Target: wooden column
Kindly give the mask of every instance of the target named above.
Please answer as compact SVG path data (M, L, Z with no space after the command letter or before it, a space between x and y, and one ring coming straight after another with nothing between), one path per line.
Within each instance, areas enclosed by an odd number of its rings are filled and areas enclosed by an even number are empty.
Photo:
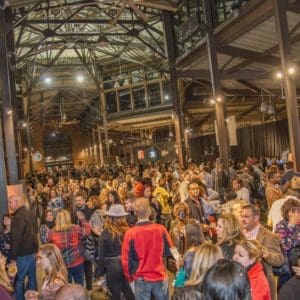
M133 95L132 82L132 78L131 74L128 78L129 86L130 97L131 107L132 112L135 108L134 98Z
M104 130L104 142L106 150L106 156L108 162L110 159L110 148L108 136L108 125L107 121L106 104L106 96L104 92L103 84L99 84L98 88L99 90L99 100L100 108L102 119Z
M170 96L173 103L174 119L176 138L176 142L178 153L178 162L181 167L185 165L184 144L184 115L180 107L179 99L178 94L177 79L175 63L176 63L175 43L175 39L173 21L173 16L171 12L163 11L163 18L164 30L166 49L168 60L169 65L170 81Z
M102 137L101 132L100 126L101 125L97 124L97 131L98 141L99 149L100 165L103 166L104 166L104 162L103 147Z
M159 83L160 91L161 105L164 105L165 102L163 90L163 81L161 77Z
M13 95L11 91L15 86L15 82L13 82L10 76L9 63L9 57L7 49L7 37L9 33L13 29L11 24L7 24L9 31L4 33L4 27L0 28L1 31L0 36L0 78L2 89L2 113L4 129L5 144L7 164L8 176L8 184L15 184L19 183L19 178L17 160L16 156L17 152L15 136L14 119L14 115L15 113L12 104L14 101L12 97ZM6 10L4 11L0 9L0 24L5 24L5 16ZM2 167L6 166L3 163Z
M98 155L97 147L96 136L96 129L92 128L92 140L94 152L94 162L95 164L99 164Z
M213 24L211 2L210 0L203 0L204 13L206 21L206 26L207 30L206 35L208 54L209 63L210 67L210 75L211 79L212 89L213 98L215 102L215 110L217 129L217 135L219 143L219 155L223 164L226 170L228 168L229 150L228 136L227 133L224 114L224 102L225 98L222 92L221 84L220 79L220 74L218 66L217 53L215 40L213 30Z
M294 74L289 74L289 68L295 68L292 58L291 47L289 36L289 31L287 17L287 12L286 1L280 0L272 0L274 7L274 13L279 46L282 70L284 87L285 91L287 115L288 119L289 135L290 151L292 155L294 163L294 167L296 171L300 171L300 128L299 113L297 105L296 91L296 87Z
M121 111L120 104L120 99L118 91L118 89L116 89L115 92L116 100L117 108L117 112L120 112Z

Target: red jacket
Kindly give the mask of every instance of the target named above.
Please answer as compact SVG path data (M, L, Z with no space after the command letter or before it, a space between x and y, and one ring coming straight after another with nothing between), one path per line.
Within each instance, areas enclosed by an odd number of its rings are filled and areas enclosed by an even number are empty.
M263 267L261 263L257 262L248 269L247 273L249 278L251 290L252 300L271 300L271 296L269 284L263 269Z
M130 282L137 279L142 278L146 281L153 282L162 281L166 279L167 275L163 260L163 256L171 256L170 248L174 247L168 232L164 226L158 224L154 224L150 222L143 222L136 225L128 230L125 234L122 246L122 265L126 277Z

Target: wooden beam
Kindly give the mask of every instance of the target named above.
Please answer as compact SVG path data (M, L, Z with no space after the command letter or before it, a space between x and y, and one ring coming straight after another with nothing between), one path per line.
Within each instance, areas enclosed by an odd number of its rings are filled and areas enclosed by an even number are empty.
M268 56L263 55L259 52L251 51L252 50L247 50L231 46L225 46L221 48L217 51L234 57L238 57L246 59L252 61L262 63L268 65L275 66L273 67L281 65L280 64L280 59L276 57L268 55Z

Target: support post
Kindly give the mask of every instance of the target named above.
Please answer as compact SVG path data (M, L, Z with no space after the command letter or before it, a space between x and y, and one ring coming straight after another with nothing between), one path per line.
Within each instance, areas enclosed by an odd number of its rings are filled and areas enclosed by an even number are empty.
M110 147L108 137L108 128L106 112L106 97L104 92L103 85L100 84L99 91L99 99L100 109L102 117L103 124L104 128L104 140L106 151L106 156L108 163L110 160Z
M168 59L170 76L170 96L173 102L174 119L176 136L176 141L178 153L178 162L181 167L185 165L184 144L184 116L180 106L178 94L177 81L176 69L175 65L176 61L175 46L175 39L173 21L173 16L171 12L163 11L163 17L164 31L166 50L167 55Z
M14 113L12 105L13 100L12 102L11 84L16 84L11 82L9 66L9 58L7 50L7 33L1 32L0 35L0 74L2 90L2 102L3 110L2 112L4 129L5 145L7 162L8 176L8 184L15 184L19 183L19 178L17 162L16 155L17 152L15 138L14 122L13 117ZM5 12L7 11L0 10L0 24L5 23ZM9 29L12 30L12 27Z
M206 35L208 54L210 69L210 73L212 88L213 98L215 102L215 110L217 129L217 135L219 143L219 155L225 169L228 169L229 149L228 136L226 128L224 113L224 96L222 92L221 84L220 79L220 74L218 66L217 53L215 40L213 32L213 23L211 1L209 0L203 0L203 5L207 31Z
M101 167L104 166L104 162L103 149L103 145L101 131L100 126L101 125L97 124L97 131L98 139L99 151L100 163Z
M97 145L96 140L96 129L92 128L92 140L93 146L92 144L94 151L94 162L95 164L99 164L98 157Z
M283 80L285 91L286 101L286 105L288 121L289 135L290 151L291 151L294 163L294 167L296 171L300 172L300 124L298 106L297 108L296 88L295 79L293 74L289 74L288 69L294 67L291 51L291 45L289 37L289 30L287 18L287 1L279 0L273 0L275 21L276 25L276 29L278 38L281 62L282 68Z

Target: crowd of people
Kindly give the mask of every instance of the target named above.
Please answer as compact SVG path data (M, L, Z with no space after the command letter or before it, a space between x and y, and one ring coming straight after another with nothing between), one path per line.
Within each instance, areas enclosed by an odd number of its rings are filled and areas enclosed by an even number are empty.
M299 299L300 279L300 177L294 170L292 161L282 164L275 160L249 158L246 163L237 165L231 161L227 170L220 162L197 165L191 162L184 171L176 162L164 164L158 163L146 165L110 167L89 166L68 170L59 168L26 176L27 192L23 195L13 195L9 197L9 212L3 216L0 237L0 300L42 299L49 300L90 299L94 290L101 290L108 299L146 300L155 299L159 300L176 299L252 300ZM42 284L37 285L37 267L43 275Z

